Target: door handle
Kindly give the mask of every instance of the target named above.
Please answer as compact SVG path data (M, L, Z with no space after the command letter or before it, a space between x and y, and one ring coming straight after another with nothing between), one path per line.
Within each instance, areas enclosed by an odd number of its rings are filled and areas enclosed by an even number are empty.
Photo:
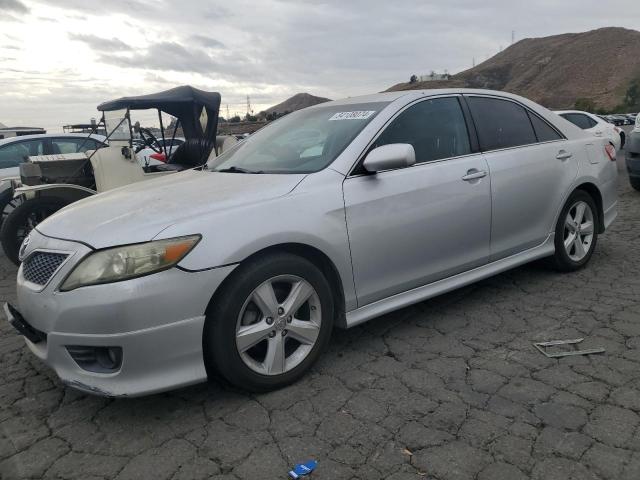
M474 169L472 169L468 171L466 175L462 177L463 182L464 181L471 181L483 178L483 177L487 176L487 172L483 170L481 171Z
M556 158L560 160L565 160L572 157L572 153L568 152L564 150L560 150L557 155Z

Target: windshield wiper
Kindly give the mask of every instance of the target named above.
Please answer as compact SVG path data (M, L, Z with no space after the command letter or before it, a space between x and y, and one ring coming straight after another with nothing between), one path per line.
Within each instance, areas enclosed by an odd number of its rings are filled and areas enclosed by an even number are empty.
M226 168L215 170L216 172L235 173L258 174L262 174L263 172L262 170L258 170L256 171L240 167L235 166L231 166Z

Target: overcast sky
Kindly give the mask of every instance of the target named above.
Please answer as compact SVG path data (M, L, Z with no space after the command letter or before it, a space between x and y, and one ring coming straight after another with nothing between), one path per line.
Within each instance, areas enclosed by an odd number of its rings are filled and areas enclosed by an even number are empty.
M85 122L97 115L96 104L119 96L149 93L185 83L222 93L224 116L227 103L231 113L246 114L246 95L250 95L256 113L299 92L335 98L381 91L416 74L427 74L432 70L454 73L471 67L473 57L479 63L510 44L512 29L517 39L588 30L605 26L640 27L640 1L636 0L482 0L417 1L413 0L155 0L0 0L0 122L9 125L41 126L59 132L63 124Z

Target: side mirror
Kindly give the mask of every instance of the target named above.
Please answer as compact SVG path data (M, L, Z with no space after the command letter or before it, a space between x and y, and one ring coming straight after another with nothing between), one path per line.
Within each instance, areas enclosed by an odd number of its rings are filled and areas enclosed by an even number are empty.
M403 168L408 167L415 164L415 152L412 144L389 144L373 149L366 157L362 165L368 172L375 173L379 171Z

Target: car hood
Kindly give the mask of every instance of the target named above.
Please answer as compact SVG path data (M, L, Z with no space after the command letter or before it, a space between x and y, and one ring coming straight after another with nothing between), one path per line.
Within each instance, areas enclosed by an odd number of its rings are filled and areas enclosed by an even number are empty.
M252 174L188 171L136 183L76 202L53 215L36 227L44 235L57 238L82 242L96 248L148 241L170 226L192 217L205 215L215 211L256 203L282 196L292 191L305 175L299 174Z

